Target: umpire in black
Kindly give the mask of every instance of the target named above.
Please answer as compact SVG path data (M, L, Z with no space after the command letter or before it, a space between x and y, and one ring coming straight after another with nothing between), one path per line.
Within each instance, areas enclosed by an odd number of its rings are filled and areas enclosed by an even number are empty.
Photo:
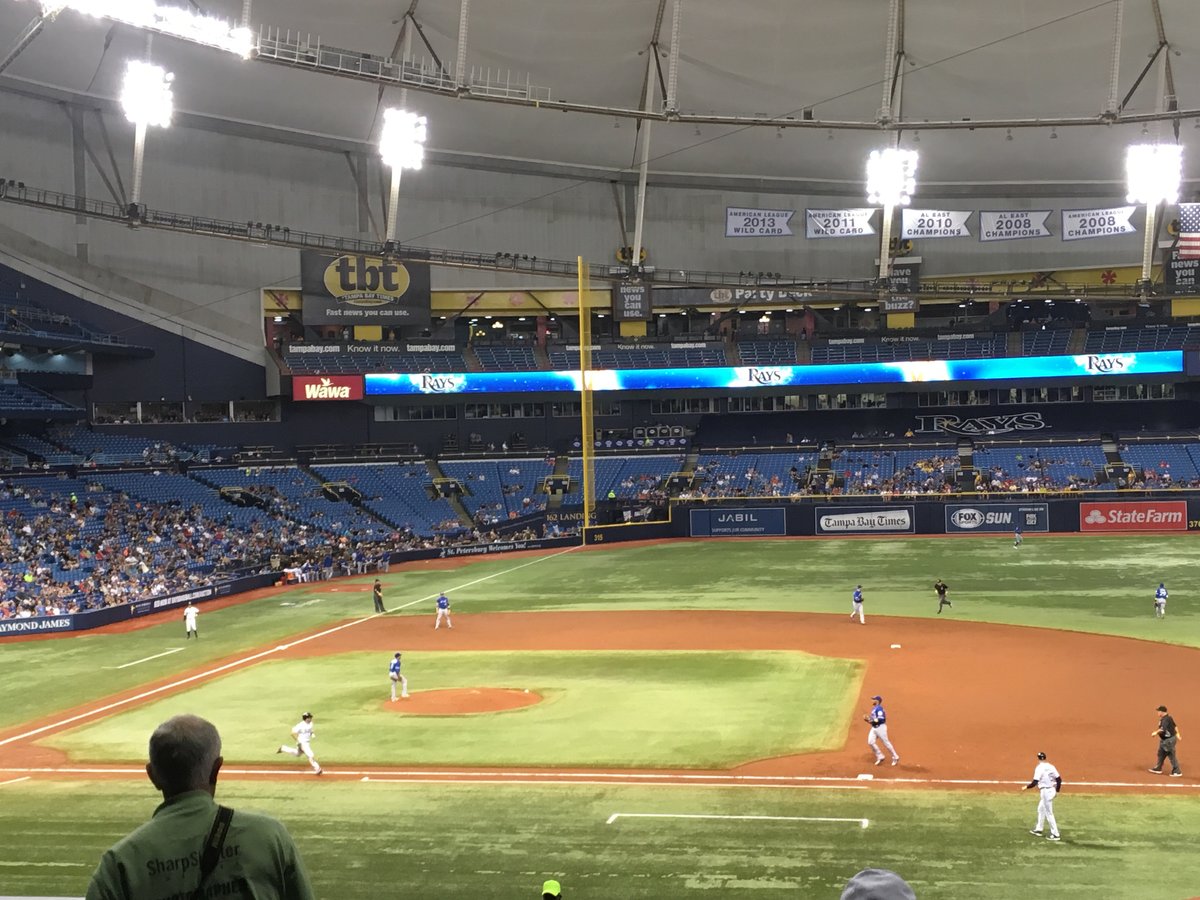
M373 595L374 611L378 613L382 613L386 612L383 601L383 589L380 581L377 577L374 582L372 591Z
M1147 771L1156 774L1162 774L1164 760L1169 759L1172 765L1171 777L1181 777L1182 773L1177 759L1176 750L1177 741L1182 738L1174 718L1169 714L1166 705L1159 705L1156 710L1159 716L1159 725L1151 735L1159 738L1159 745L1156 766Z

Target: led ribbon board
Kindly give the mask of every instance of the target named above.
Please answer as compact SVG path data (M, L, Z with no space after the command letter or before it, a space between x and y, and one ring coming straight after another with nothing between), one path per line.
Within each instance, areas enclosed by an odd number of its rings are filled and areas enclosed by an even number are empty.
M1183 350L964 360L942 360L796 366L759 366L594 370L589 372L589 387L595 391L780 388L801 386L915 384L980 381L1001 381L1139 375L1176 374L1183 373ZM558 371L385 374L365 375L366 396L553 392L578 392L581 388L580 372Z

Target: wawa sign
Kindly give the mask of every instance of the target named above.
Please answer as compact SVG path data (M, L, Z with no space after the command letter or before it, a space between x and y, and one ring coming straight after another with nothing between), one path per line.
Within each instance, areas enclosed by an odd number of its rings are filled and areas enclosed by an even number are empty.
M296 401L324 401L335 400L342 401L363 400L364 393L362 376L330 375L332 376L292 376L292 398Z

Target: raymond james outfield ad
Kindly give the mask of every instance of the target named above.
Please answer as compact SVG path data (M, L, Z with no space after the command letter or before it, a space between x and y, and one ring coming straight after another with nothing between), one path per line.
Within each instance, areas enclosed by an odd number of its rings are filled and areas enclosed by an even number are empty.
M858 508L818 507L816 511L816 534L869 534L914 533L914 510L912 506L882 508Z

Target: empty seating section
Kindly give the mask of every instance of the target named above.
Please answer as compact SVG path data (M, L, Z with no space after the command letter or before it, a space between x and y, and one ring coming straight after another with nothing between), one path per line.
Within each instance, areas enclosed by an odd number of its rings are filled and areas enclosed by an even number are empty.
M742 363L746 365L794 365L797 361L795 341L765 340L763 341L745 341L737 343L738 353Z
M1002 490L1052 490L1112 487L1106 484L1095 485L1097 467L1103 470L1105 455L1098 441L1094 444L1055 445L1038 447L997 445L976 447L973 456L974 465L985 482L982 486Z
M1027 332L1022 335L1022 354L1028 356L1051 355L1065 354L1068 350L1072 333L1066 329L1052 329Z
M366 540L383 540L395 530L347 501L332 501L324 495L321 483L295 467L255 468L205 469L197 477L221 487L237 487L251 492L268 503L271 512L335 535L351 534Z
M1111 327L1088 332L1085 344L1085 353L1128 352L1200 348L1200 324L1188 325L1154 325L1138 327Z
M14 382L0 382L0 410L10 415L28 412L79 412L78 408L64 402L50 395L25 385Z
M601 500L608 497L611 490L617 498L635 498L644 493L663 491L663 480L682 469L684 457L679 455L650 455L631 457L595 457L595 497ZM572 458L568 467L572 488L569 502L578 502L582 492L582 459Z
M306 352L288 347L282 354L285 364L294 374L352 374L374 372L381 373L466 372L466 364L461 353L406 353L365 349L344 353L331 349L326 352Z
M99 433L83 427L56 428L49 434L53 441L81 455L87 461L102 465L143 464L166 464L176 459L201 461L207 457L192 448L125 435Z
M723 366L728 363L722 346L696 347L672 347L668 345L647 344L643 346L618 348L604 347L592 351L592 367L598 369L641 369L650 368ZM552 370L568 370L579 369L579 351L551 348L548 353Z
M1149 481L1166 482L1174 484L1190 483L1200 478L1200 447L1178 443L1132 443L1120 447L1121 460L1146 473Z
M1004 356L1006 349L1006 338L1002 335L956 340L915 340L860 343L830 343L813 345L812 358L814 363L848 363L904 361L940 359L965 359Z
M80 464L84 461L82 456L34 435L19 433L5 436L3 440L6 445L27 454L41 458L51 465L71 465Z
M815 462L814 454L780 453L740 453L736 454L704 453L699 455L695 471L697 478L697 494L710 497L745 496L784 496L794 493L805 484L808 470ZM794 466L796 472L794 478L791 470Z
M352 464L315 466L313 470L328 481L344 481L363 494L364 506L398 528L408 527L415 535L431 535L437 532L462 530L455 512L445 499L429 500L425 486L432 482L424 463L400 463L396 464Z
M538 364L532 347L521 345L508 345L474 344L473 348L483 371L526 371L538 369Z
M446 476L457 480L464 486L463 504L470 514L479 521L499 521L538 511L545 507L546 495L537 491L542 479L553 472L553 466L540 457L497 461L444 461L440 466Z

